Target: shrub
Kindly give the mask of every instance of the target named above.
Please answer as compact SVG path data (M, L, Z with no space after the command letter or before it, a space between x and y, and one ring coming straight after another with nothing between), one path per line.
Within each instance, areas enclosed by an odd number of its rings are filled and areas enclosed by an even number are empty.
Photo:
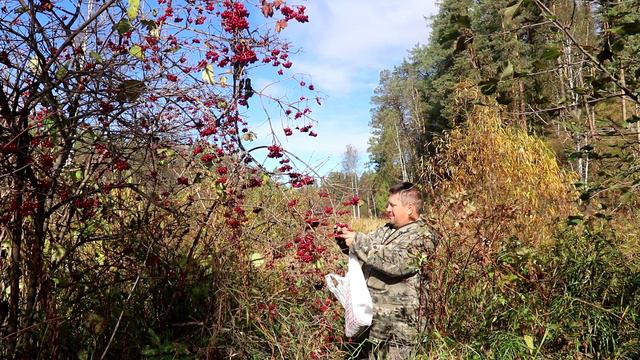
M590 357L599 358L636 358L638 354L639 273L640 265L635 257L626 255L632 246L634 216L603 216L599 213L578 215L577 195L570 185L576 178L558 167L553 154L543 142L519 130L503 126L497 112L487 106L477 106L470 112L466 126L454 130L441 140L439 153L432 161L441 169L439 182L430 190L435 200L429 210L431 226L441 235L440 245L432 256L424 261L424 339L418 351L427 357L493 358L497 359Z

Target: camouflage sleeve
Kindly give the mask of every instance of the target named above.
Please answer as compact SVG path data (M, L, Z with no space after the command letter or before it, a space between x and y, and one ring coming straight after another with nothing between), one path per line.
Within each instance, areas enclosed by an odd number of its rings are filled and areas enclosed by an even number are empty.
M354 243L354 249L358 257L373 268L389 276L397 277L401 277L414 274L418 271L417 260L421 253L422 245L422 236L418 233L409 232L401 235L398 239L394 240L391 244L383 245L381 241L382 237L372 237L377 233L367 234L369 235L358 234Z
M380 245L382 241L386 227L381 227L367 234L361 233L356 233L352 246L352 250L355 252L359 259L368 264L368 255L375 247Z

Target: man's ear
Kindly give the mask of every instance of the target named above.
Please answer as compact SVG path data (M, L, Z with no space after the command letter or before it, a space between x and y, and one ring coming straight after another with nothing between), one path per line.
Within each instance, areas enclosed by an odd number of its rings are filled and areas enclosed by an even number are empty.
M414 204L410 204L409 206L408 204L408 213L410 217L415 218L413 217L417 218L416 214L417 214L416 208Z

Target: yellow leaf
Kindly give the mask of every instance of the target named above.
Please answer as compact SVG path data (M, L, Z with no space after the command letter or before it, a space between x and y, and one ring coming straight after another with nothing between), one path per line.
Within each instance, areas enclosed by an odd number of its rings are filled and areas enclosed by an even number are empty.
M212 65L208 64L202 72L201 76L202 80L203 81L207 83L212 84L215 82L214 77L214 70Z
M262 266L260 265L264 264L264 258L262 254L258 252L257 252L250 255L250 260L253 265L257 267Z
M129 49L130 54L139 59L142 60L144 59L144 55L142 51L142 48L138 45L134 45Z
M252 132L247 132L242 135L242 139L245 141L254 141L256 138L256 134Z
M535 349L534 348L534 343L533 338L529 335L525 335L523 336L526 346L531 350Z
M140 2L140 0L129 0L129 2L127 12L128 17L132 20L136 18L138 14Z
M33 57L29 59L28 68L31 70L38 76L42 73L42 69L40 65L40 63L36 57Z

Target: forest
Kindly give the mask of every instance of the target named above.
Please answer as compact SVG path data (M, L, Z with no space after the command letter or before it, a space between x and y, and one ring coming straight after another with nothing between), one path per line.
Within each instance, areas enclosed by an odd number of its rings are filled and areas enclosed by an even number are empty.
M440 237L439 246L422 261L425 287L419 340L414 359L636 359L640 357L640 200L640 0L441 0L438 13L427 20L430 32L423 45L416 45L401 64L381 72L372 102L367 171L358 172L358 153L348 145L341 171L322 176L300 164L281 139L288 136L313 136L313 109L324 102L321 92L295 72L296 45L286 41L287 24L313 21L303 2L220 0L150 1L128 0L4 0L0 8L0 359L348 359L359 345L344 335L343 309L324 284L326 273L345 271L346 258L335 242L334 225L345 224L365 233L382 224L389 186L400 181L414 182L427 197L425 220ZM263 66L273 70L274 80L297 83L299 94L278 98L253 87L251 78ZM249 118L257 97L272 104L261 109L271 125L272 144L258 144Z

